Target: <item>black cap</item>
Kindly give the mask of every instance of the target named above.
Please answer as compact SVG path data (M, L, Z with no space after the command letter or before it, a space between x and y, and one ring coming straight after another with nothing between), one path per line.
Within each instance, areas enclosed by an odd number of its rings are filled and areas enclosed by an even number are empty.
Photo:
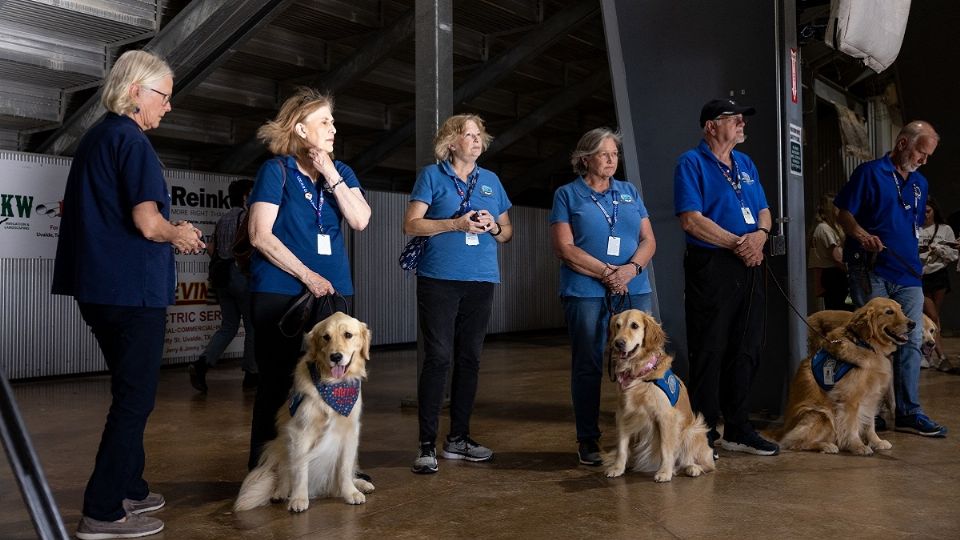
M712 120L723 115L729 115L742 114L746 116L753 115L755 111L754 107L738 105L733 99L717 99L709 101L703 106L700 116L700 126L703 127L707 121Z

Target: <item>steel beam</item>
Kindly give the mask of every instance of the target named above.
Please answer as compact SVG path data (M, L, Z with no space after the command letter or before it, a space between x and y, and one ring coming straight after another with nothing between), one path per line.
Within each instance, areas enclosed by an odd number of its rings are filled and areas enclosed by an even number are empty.
M453 106L451 87L453 87L453 43L452 0L434 0L429 2L423 1L416 3L415 65L416 83L415 101L416 105L415 121L416 143L416 167L419 168L435 162L433 147L433 139L442 122L452 114Z

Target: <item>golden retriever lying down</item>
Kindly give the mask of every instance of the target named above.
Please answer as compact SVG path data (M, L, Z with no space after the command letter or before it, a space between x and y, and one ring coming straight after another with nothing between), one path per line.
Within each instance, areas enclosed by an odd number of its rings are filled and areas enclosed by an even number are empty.
M278 412L276 421L278 437L267 444L258 465L244 480L234 507L236 511L248 510L275 501L288 500L288 510L295 512L305 511L309 505L309 499L324 496L342 497L349 505L365 503L365 494L374 491L374 485L364 480L355 478L362 404L360 385L366 374L365 365L369 358L370 332L364 323L338 312L320 322L306 335L307 350L295 369L292 396Z
M773 435L785 449L818 450L824 453L834 453L844 450L860 455L870 455L876 450L890 449L893 445L877 436L873 420L878 411L881 399L891 385L892 369L888 356L899 346L907 342L909 332L916 324L904 315L898 303L885 298L875 298L853 313L848 323L831 331L827 336L829 340L822 348L828 357L819 352L801 363L790 387L788 404L783 428Z
M657 321L645 312L638 310L627 310L613 317L610 324L607 352L616 362L616 373L620 389L616 421L618 433L616 451L605 456L606 476L617 477L623 475L628 464L632 470L647 472L656 471L653 479L657 482L669 482L677 470L693 477L715 470L712 450L709 448L706 436L707 428L701 415L693 413L685 385L669 370L673 358L664 352L666 335Z

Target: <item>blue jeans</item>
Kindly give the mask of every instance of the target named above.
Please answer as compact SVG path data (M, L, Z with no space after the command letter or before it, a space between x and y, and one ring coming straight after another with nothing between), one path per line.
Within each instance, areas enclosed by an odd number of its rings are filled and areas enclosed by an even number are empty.
M861 307L868 301L877 297L886 297L899 303L907 317L917 324L911 331L908 343L898 348L893 357L894 379L896 402L896 417L923 413L919 400L919 380L921 357L920 349L922 341L923 325L922 314L924 298L921 286L902 286L888 281L867 270L861 265L852 264L848 268L848 277L851 297L856 307ZM870 291L864 290L868 283Z
M223 352L230 344L237 332L242 318L245 332L242 368L246 373L259 373L255 359L254 330L251 315L251 300L247 279L235 265L230 265L230 279L228 287L218 287L216 290L221 308L221 326L211 338L203 354L208 364L212 366L216 364Z
M569 332L571 345L571 390L575 416L577 441L598 440L601 434L598 423L603 372L603 353L606 343L609 320L613 313L608 309L604 298L563 296L561 300ZM615 313L630 308L650 312L652 307L652 295L648 294L629 295L620 306L614 306Z

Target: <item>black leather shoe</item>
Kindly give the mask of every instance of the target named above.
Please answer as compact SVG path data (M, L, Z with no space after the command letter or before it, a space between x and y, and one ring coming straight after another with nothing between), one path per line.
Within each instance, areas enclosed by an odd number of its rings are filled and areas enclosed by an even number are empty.
M208 366L205 357L201 356L198 360L190 363L188 370L191 386L199 392L206 393L208 389L205 376L208 370Z

